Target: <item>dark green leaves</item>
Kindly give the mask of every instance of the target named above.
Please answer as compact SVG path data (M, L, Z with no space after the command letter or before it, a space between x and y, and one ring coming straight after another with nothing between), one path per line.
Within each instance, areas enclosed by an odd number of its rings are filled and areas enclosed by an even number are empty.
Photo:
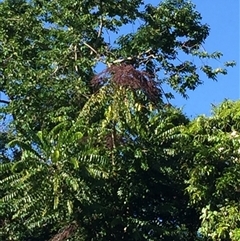
M0 229L4 240L115 240L198 240L199 216L202 207L208 214L202 217L201 235L210 232L211 237L225 237L230 228L222 223L225 212L230 213L237 209L238 191L238 171L237 159L239 144L237 136L232 137L230 133L238 132L238 108L228 102L223 104L223 111L216 110L216 118L208 119L200 117L188 125L189 121L181 112L170 105L168 98L173 98L174 94L163 91L166 84L187 98L187 90L193 90L202 82L199 72L203 72L211 79L217 79L218 74L226 74L226 69L213 67L204 62L205 59L219 59L222 53L216 52L209 54L201 47L209 33L209 26L202 23L201 16L189 1L161 1L158 6L147 5L143 11L138 10L143 1L112 1L81 1L71 0L49 1L44 0L10 1L0 1L0 89L9 99L1 109L1 116L11 115L11 128L0 136L1 159L0 170L0 221ZM140 22L135 32L125 33L116 39L112 37L129 24L135 24ZM239 221L235 221L231 237L237 239ZM205 220L211 220L211 227L207 229ZM225 67L232 67L234 62L226 62ZM217 214L219 222L214 224ZM12 147L8 150L7 141ZM229 220L236 220L234 215Z

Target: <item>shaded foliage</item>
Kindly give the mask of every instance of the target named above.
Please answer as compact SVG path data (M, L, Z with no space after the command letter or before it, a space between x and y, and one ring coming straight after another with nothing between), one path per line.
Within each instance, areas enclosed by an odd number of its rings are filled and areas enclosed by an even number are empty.
M226 68L214 69L202 61L207 58L220 59L221 53L208 53L201 47L209 33L209 27L201 22L201 16L190 2L182 0L169 0L160 2L158 6L146 5L143 11L139 10L143 1L95 1L62 0L58 1L32 0L0 1L0 89L9 99L1 109L1 115L11 115L9 130L0 134L1 163L0 168L0 231L3 239L23 241L32 240L149 240L204 240L208 232L212 239L230 237L229 228L222 227L223 208L229 211L237 210L237 197L232 183L230 201L219 207L220 197L228 195L223 177L234 183L238 178L236 165L223 162L238 145L228 136L229 128L234 128L235 118L227 115L219 123L217 118L209 121L202 116L191 123L178 109L171 106L169 100L175 91L187 98L187 91L195 89L202 82L197 72L201 71L214 81L218 74L226 74ZM121 35L115 40L109 38L127 24L133 24L138 18L142 22L135 32ZM215 213L210 217L199 219L202 208L208 211L209 207L218 213L220 222L209 222L212 226L206 228L207 220L215 219ZM237 239L238 224L235 220L232 237ZM216 149L228 146L227 152L219 154ZM167 84L174 92L165 93L164 88ZM214 130L212 120L218 124L226 123ZM200 61L200 67L192 62L193 57ZM226 62L225 67L233 66L234 62ZM237 173L234 177L229 174L233 169ZM103 71L96 71L103 65ZM217 116L222 114L216 109Z

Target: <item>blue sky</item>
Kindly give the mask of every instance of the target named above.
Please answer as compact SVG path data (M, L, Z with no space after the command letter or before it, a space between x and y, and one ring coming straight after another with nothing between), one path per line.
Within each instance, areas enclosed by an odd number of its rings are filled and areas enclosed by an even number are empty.
M174 104L180 107L183 107L183 111L190 117L196 117L196 115L205 114L210 116L211 110L211 104L220 104L225 98L233 100L239 99L240 95L240 86L239 82L240 78L239 69L240 62L239 45L239 33L240 28L239 23L240 21L239 0L191 0L196 5L196 9L201 13L203 22L208 24L211 30L208 38L204 46L208 52L219 51L223 53L223 56L220 62L214 61L207 62L217 67L222 65L224 61L235 60L238 64L233 68L229 68L228 75L220 75L217 82L208 79L205 76L203 85L198 87L195 91L188 93L190 98L186 100L178 96L174 101ZM155 5L160 1L155 0L149 0L148 2Z
M206 22L211 28L210 34L205 44L206 50L210 52L215 51L221 51L223 54L222 62L230 60L235 60L238 64L233 68L229 69L228 75L219 76L218 82L214 82L206 78L204 85L200 86L193 92L188 94L190 98L187 101L180 98L176 99L176 105L184 106L184 111L189 115L195 116L201 114L210 115L211 104L219 104L226 98L233 100L239 99L240 95L240 86L239 82L240 78L239 66L240 62L239 47L239 31L240 27L239 24L240 20L239 11L240 6L238 0L193 0L192 2L196 5L196 9L200 12L203 18L203 22ZM216 65L216 60L212 63ZM217 63L217 64L221 65L221 63Z
M236 61L237 65L232 68L228 68L228 75L218 75L218 82L210 80L204 75L200 76L204 83L198 87L194 91L190 91L187 93L190 98L186 99L179 95L175 95L175 99L171 101L172 105L182 108L184 113L189 117L193 118L203 114L209 116L211 113L211 104L218 105L225 99L237 100L240 96L239 73L240 56L239 51L239 32L240 27L239 25L240 19L239 0L192 0L192 3L196 5L196 9L202 16L202 23L210 25L210 34L204 45L205 50L210 53L217 51L222 52L223 56L219 61L215 60L208 60L206 63L215 68L223 67L224 61ZM144 4L151 4L155 6L159 4L162 0L144 0ZM130 31L136 31L137 26L133 27L124 27L121 34Z

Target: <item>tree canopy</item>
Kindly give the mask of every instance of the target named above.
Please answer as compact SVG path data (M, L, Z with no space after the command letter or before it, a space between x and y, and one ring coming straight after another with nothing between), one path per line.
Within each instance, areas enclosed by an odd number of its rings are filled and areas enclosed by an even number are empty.
M106 1L91 0L87 1L65 0L54 1L36 0L5 0L0 2L0 91L8 98L1 101L1 116L8 119L6 126L0 134L0 232L4 240L26 241L31 240L164 240L238 240L239 235L237 214L238 206L238 129L238 103L227 101L215 109L212 118L200 117L191 121L176 107L171 106L171 100L176 92L187 98L187 93L203 83L201 72L209 79L216 80L218 75L227 73L226 67L233 66L234 62L225 62L222 68L213 69L205 59L219 59L223 55L219 52L209 53L202 47L211 29L202 22L202 18L190 1L172 0L161 1L156 7L138 0ZM137 30L122 34L123 28L137 23Z

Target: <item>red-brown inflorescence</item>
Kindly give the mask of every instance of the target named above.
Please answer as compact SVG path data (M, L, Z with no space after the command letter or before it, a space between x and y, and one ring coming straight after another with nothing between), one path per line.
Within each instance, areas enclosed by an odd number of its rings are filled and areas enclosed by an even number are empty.
M113 65L109 67L105 70L99 74L95 76L92 80L92 85L96 88L98 88L108 83L112 83L118 86L121 86L130 88L133 90L140 90L147 95L147 96L151 101L156 102L159 100L161 93L159 89L158 90L157 85L152 76L146 72L135 69L132 65L120 64L122 65Z

